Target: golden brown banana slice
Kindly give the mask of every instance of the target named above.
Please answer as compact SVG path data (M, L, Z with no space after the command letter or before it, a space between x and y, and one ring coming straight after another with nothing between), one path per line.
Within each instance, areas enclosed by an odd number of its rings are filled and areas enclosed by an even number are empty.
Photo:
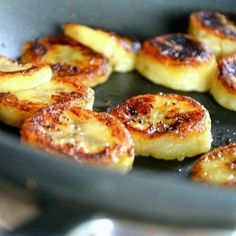
M113 71L123 72L127 72L133 70L135 66L136 59L136 55L140 47L140 43L129 38L116 34L118 33L106 31L102 29L97 29L83 25L74 23L66 23L63 27L64 34L89 47L93 49L93 50L102 54L109 58L113 66Z
M130 132L135 144L135 154L145 156L154 156L152 157L168 160L175 159L182 160L186 157L190 157L202 153L207 152L210 148L212 139L211 132L211 121L208 111L199 103L189 97L171 94L161 94L148 94L136 96L129 99L124 103L110 110L110 113L119 119L126 127Z
M211 81L211 89L210 91L214 98L219 104L228 109L230 109L236 111L236 53L235 55L224 58L221 59L218 64L219 72L219 77Z
M93 87L106 81L111 73L111 68L108 59L86 47L69 38L65 36L53 36L49 37L45 37L35 41L27 42L24 44L22 52L21 60L25 63L29 62L37 64L50 64L53 71L54 78L60 80L72 80L79 84L84 84L88 86Z
M83 107L88 109L92 109L94 98L94 91L86 86L82 85L77 85L71 82L64 82L52 80L49 82L39 86L32 89L28 89L15 91L11 93L8 92L4 93L0 93L0 120L5 123L12 126L20 127L25 119L29 117L33 114L38 110L46 105L60 102L63 103L67 103L71 105L75 105Z
M215 55L218 59L224 56L230 55L236 51L236 20L232 20L236 17L230 17L233 15L227 14L229 15L224 15L217 12L209 11L201 11L197 12L193 12L190 16L189 30L188 33L195 37L207 45Z
M52 72L50 67L48 66L41 66L29 64L23 65L6 57L2 56L0 56L0 92L10 92L19 90L24 89L29 89L40 85L51 80L52 76Z
M144 42L137 58L136 69L145 77L155 83L174 89L188 91L197 91L201 92L209 90L209 81L217 76L217 66L215 58L207 48L201 43L190 36L178 33L180 34L170 34L153 38Z
M196 181L209 183L215 185L221 185L236 186L236 164L235 166L236 160L236 143L233 143L226 146L222 146L217 148L210 152L204 155L197 160L193 166L192 171L192 178Z
M134 145L129 133L125 128L122 123L109 114L94 112L76 107L68 107L57 104L42 109L34 114L35 115L25 121L22 127L21 136L23 141L31 145L45 150L52 153L58 153L83 163L93 164L125 172L129 171L132 167L134 156Z

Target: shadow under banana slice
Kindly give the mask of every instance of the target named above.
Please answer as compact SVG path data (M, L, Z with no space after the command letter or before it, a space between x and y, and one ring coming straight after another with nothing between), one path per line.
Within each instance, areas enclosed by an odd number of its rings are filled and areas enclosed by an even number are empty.
M219 77L211 81L211 87L210 91L216 101L222 106L228 109L236 111L236 54L233 55L225 58L221 59L218 64L219 72Z
M73 23L68 23L63 25L63 30L64 34L83 44L91 48L95 51L100 53L107 57L111 62L114 71L121 72L127 72L133 70L135 66L136 59L136 55L140 47L140 43L129 38L124 36L119 35L115 32L107 31L103 29L89 27L84 25Z
M58 103L81 106L87 109L92 109L93 104L94 100L94 91L90 88L86 86L82 85L77 85L69 81L65 82L53 80L42 85L35 87L36 88L18 90L13 92L0 93L0 120L6 124L17 127L21 127L24 120L33 115L36 111L45 106L51 104Z
M187 91L196 91L203 92L208 90L210 81L217 76L217 64L214 56L202 43L190 36L179 33L177 34L170 34L156 37L152 39L145 41L142 46L137 58L136 69L146 78L157 84L159 84L173 89Z
M192 171L192 177L194 181L212 184L215 185L236 186L236 165L235 167L236 159L236 142L228 145L219 147L208 153L204 155L197 160L193 166Z
M217 12L209 11L200 11L198 12L193 12L190 16L189 28L188 32L193 36L204 43L209 47L218 60L222 57L230 55L236 52L236 14L222 14Z
M119 105L115 108L112 109L108 112L118 118L125 126L129 131L135 144L135 155L150 156L160 159L170 160L175 159L182 160L186 157L191 157L209 151L212 142L211 129L211 121L208 111L198 102L188 97L171 94L146 94L133 97L129 99L123 104Z
M52 72L50 67L48 66L39 65L27 64L23 65L6 57L0 56L0 92L10 92L19 90L24 89L28 89L33 88L51 80L52 76Z
M28 144L45 150L46 151L57 154L79 162L96 165L123 172L129 171L132 167L134 156L134 145L129 133L125 128L122 123L109 114L103 113L99 113L75 107L62 106L61 104L57 104L43 108L37 112L30 118L25 121L22 127L21 134L22 141Z
M65 36L51 36L28 42L24 44L22 51L21 59L23 63L27 63L44 64L50 65L53 71L53 75L54 79L61 80L72 80L76 83L80 84L84 84L90 87L93 87L97 85L105 82L108 78L111 72L111 67L109 63L108 59L86 47L69 38Z

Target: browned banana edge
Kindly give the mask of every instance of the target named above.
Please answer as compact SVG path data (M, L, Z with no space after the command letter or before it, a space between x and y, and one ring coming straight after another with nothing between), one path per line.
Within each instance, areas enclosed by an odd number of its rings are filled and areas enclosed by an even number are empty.
M218 79L223 86L224 86L227 91L234 95L236 95L236 54L234 54L234 55L223 58L219 61L218 66L219 71L219 75Z
M75 107L69 107L59 103L55 105L44 108L35 113L36 114L25 121L22 127L21 134L22 139L28 143L32 145L43 149L49 152L58 154L62 154L64 156L71 157L76 160L83 163L99 164L104 165L114 164L113 156L118 157L125 153L131 158L133 151L133 144L131 140L128 132L120 122L110 115L105 113L99 113L86 110ZM116 137L122 141L123 145L117 143L112 146L107 146L102 150L96 153L86 153L84 149L78 143L74 143L56 144L53 139L48 132L52 131L57 129L57 124L62 124L61 120L61 116L63 116L63 111L68 110L77 116L79 116L81 120L89 120L91 116L95 116L98 122L101 122L108 126L112 129L112 136ZM126 145L127 148L122 147Z
M194 164L192 168L191 175L193 179L194 180L198 182L202 182L202 183L206 182L204 174L204 172L202 169L202 163L205 162L210 162L213 160L220 159L223 154L230 154L235 153L236 155L236 143L231 143L231 144L224 146L219 147L208 153L200 157ZM225 164L225 167L231 170L235 170L236 168L236 160L233 161ZM222 183L219 185L230 186L236 186L236 182L232 181L222 184Z
M161 36L158 36L152 39L145 41L143 44L140 52L145 54L155 59L155 60L168 65L178 66L185 66L198 67L202 62L206 63L213 59L213 55L206 46L191 36L184 34L179 33L175 34L169 34Z
M41 65L31 65L30 67L22 70L8 71L1 71L0 69L0 79L7 75L7 76L12 75L23 75L30 74L34 72L39 70L39 69L44 66Z
M70 105L79 100L89 101L90 94L94 92L93 91L92 89L88 89L88 87L81 85L80 86L76 85L71 82L67 82L67 83L64 82L62 83L66 85L64 86L70 86L74 91L68 93L62 92L58 92L58 95L52 95L51 98L51 103L59 103L66 104ZM0 93L0 102L1 106L12 107L16 108L20 111L26 112L32 114L34 113L41 108L47 104L41 103L37 103L26 100L19 100L14 94L7 92L5 93Z
M136 128L131 126L130 123L134 120L142 122L142 118L148 115L153 108L152 103L155 102L155 94L150 94L140 95L129 99L123 104L119 105L115 108L112 109L108 112L120 120L130 132L134 132L139 133L143 136L147 138L153 138L160 137L166 135L174 135L178 137L184 137L190 133L188 132L195 132L193 131L201 132L206 129L206 120L209 119L209 114L205 108L201 104L194 100L188 97L178 95L170 94L164 94L160 93L157 95L168 98L172 101L174 97L173 105L185 101L192 105L193 107L197 108L196 111L192 111L181 113L175 111L177 110L172 110L168 112L164 118L166 120L170 119L174 120L174 123L168 125L160 121L156 124L151 124L144 130L140 130ZM166 106L169 104L165 104Z
M222 14L218 12L210 11L200 11L198 12L193 12L190 16L190 22L194 25L201 27L210 34L216 35L216 36L221 38L224 39L226 38L233 41L236 41L236 32L235 21L231 20L230 14ZM235 13L234 16L235 18Z
M109 63L108 59L86 47L78 43L72 39L66 36L51 36L43 38L38 40L27 42L24 45L22 54L22 58L23 62L30 62L38 64L50 64L53 71L55 78L60 77L70 77L82 78L86 77L86 79L92 79L97 76L106 75L109 68ZM59 63L55 64L51 64L47 60L42 58L47 52L49 50L53 50L51 45L66 45L76 49L76 48L80 50L84 56L90 58L90 62L89 65L80 61L77 66L68 64L61 64Z

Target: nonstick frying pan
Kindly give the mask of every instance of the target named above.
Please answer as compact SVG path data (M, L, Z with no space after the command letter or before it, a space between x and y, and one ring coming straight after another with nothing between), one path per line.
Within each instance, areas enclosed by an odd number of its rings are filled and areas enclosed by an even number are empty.
M25 189L25 182L31 178L37 186L33 191L43 197L49 196L80 204L88 208L150 222L189 226L207 227L234 228L236 221L236 191L232 189L210 187L206 185L193 183L188 176L195 157L181 162L175 161L164 161L140 157L136 158L133 171L129 174L124 176L94 167L80 165L73 162L60 159L20 144L18 130L0 124L0 175ZM90 0L85 1L77 0L44 0L40 1L22 0L12 0L10 1L1 1L0 14L0 54L15 58L19 57L22 43L27 40L60 33L60 25L69 21L73 21L99 27L103 27L142 40L160 34L172 32L186 32L189 13L194 10L207 9L230 12L234 12L236 8L236 1L228 0L188 0L151 0L147 1L141 0L100 1ZM209 94L205 93L185 92L174 91L151 83L144 79L136 72L123 74L113 73L109 81L95 89L96 95L95 110L104 111L109 107L114 106L123 101L127 98L137 94L163 92L183 94L193 97L207 107L212 119L214 143L213 147L236 140L236 113L225 109L216 104Z

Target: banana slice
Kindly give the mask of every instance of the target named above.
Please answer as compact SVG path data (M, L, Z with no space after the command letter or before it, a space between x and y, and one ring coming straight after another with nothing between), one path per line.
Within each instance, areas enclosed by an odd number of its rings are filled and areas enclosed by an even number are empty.
M68 107L60 104L56 104L42 109L33 116L25 121L22 127L21 136L23 141L31 145L45 150L52 153L58 153L71 158L80 162L102 166L123 172L129 171L132 167L134 156L134 145L129 133L125 128L123 124L110 115L105 113L98 113L76 107Z
M106 31L102 29L98 29L92 28L87 26L74 23L66 23L63 27L64 34L89 47L93 49L93 50L102 54L109 58L113 66L113 70L119 72L127 72L133 70L135 66L136 59L136 55L140 47L140 43L132 40L128 38L117 34L118 33Z
M145 77L155 83L174 89L186 91L196 91L203 92L209 90L209 81L217 76L217 64L215 58L207 48L201 43L190 36L178 33L180 34L171 34L160 36L144 42L137 58L136 69Z
M39 86L32 89L26 89L22 90L14 91L14 93L0 93L0 120L5 123L9 125L17 127L21 127L23 121L45 105L51 104L59 102L63 103L67 103L71 105L75 105L83 107L88 109L92 109L93 104L94 100L94 91L86 86L82 85L79 86L71 82L63 82L52 80L49 82Z
M194 156L198 154L207 152L210 148L212 140L211 131L211 121L208 111L198 102L188 97L171 94L148 94L132 97L123 104L111 109L109 113L121 120L121 121L130 132L135 144L135 154L143 156L152 156L156 158L168 160L177 159L182 160L186 157Z
M209 11L200 11L198 12L193 12L190 16L189 30L188 31L189 33L207 45L215 55L218 59L224 56L230 55L236 52L236 22L231 15L224 15L217 12ZM235 19L235 14L234 17Z
M218 64L219 72L219 77L211 81L211 89L210 91L214 98L219 104L228 109L236 111L236 53L235 55L224 58L221 59Z
M3 56L0 55L0 66L9 65L9 66L12 65L14 66L15 64L15 66L18 65L18 62L10 59L10 58Z
M40 85L51 80L52 76L52 72L50 67L48 66L38 66L30 64L23 65L18 63L17 61L13 61L6 57L2 56L0 56L0 92L10 92L19 90L24 89L29 89Z
M53 71L54 78L60 80L72 80L79 84L84 84L88 86L93 87L97 85L105 82L108 78L111 72L111 68L108 60L101 55L95 52L71 39L65 36L50 36L52 37L47 37L34 41L30 42L26 42L23 47L21 59L24 64L29 62L37 64L50 64Z
M236 143L233 143L226 146L222 146L217 148L210 152L204 155L197 160L193 166L192 171L192 177L195 181L200 182L204 182L209 183L215 185L221 185L236 186L236 164L235 166L236 160Z

